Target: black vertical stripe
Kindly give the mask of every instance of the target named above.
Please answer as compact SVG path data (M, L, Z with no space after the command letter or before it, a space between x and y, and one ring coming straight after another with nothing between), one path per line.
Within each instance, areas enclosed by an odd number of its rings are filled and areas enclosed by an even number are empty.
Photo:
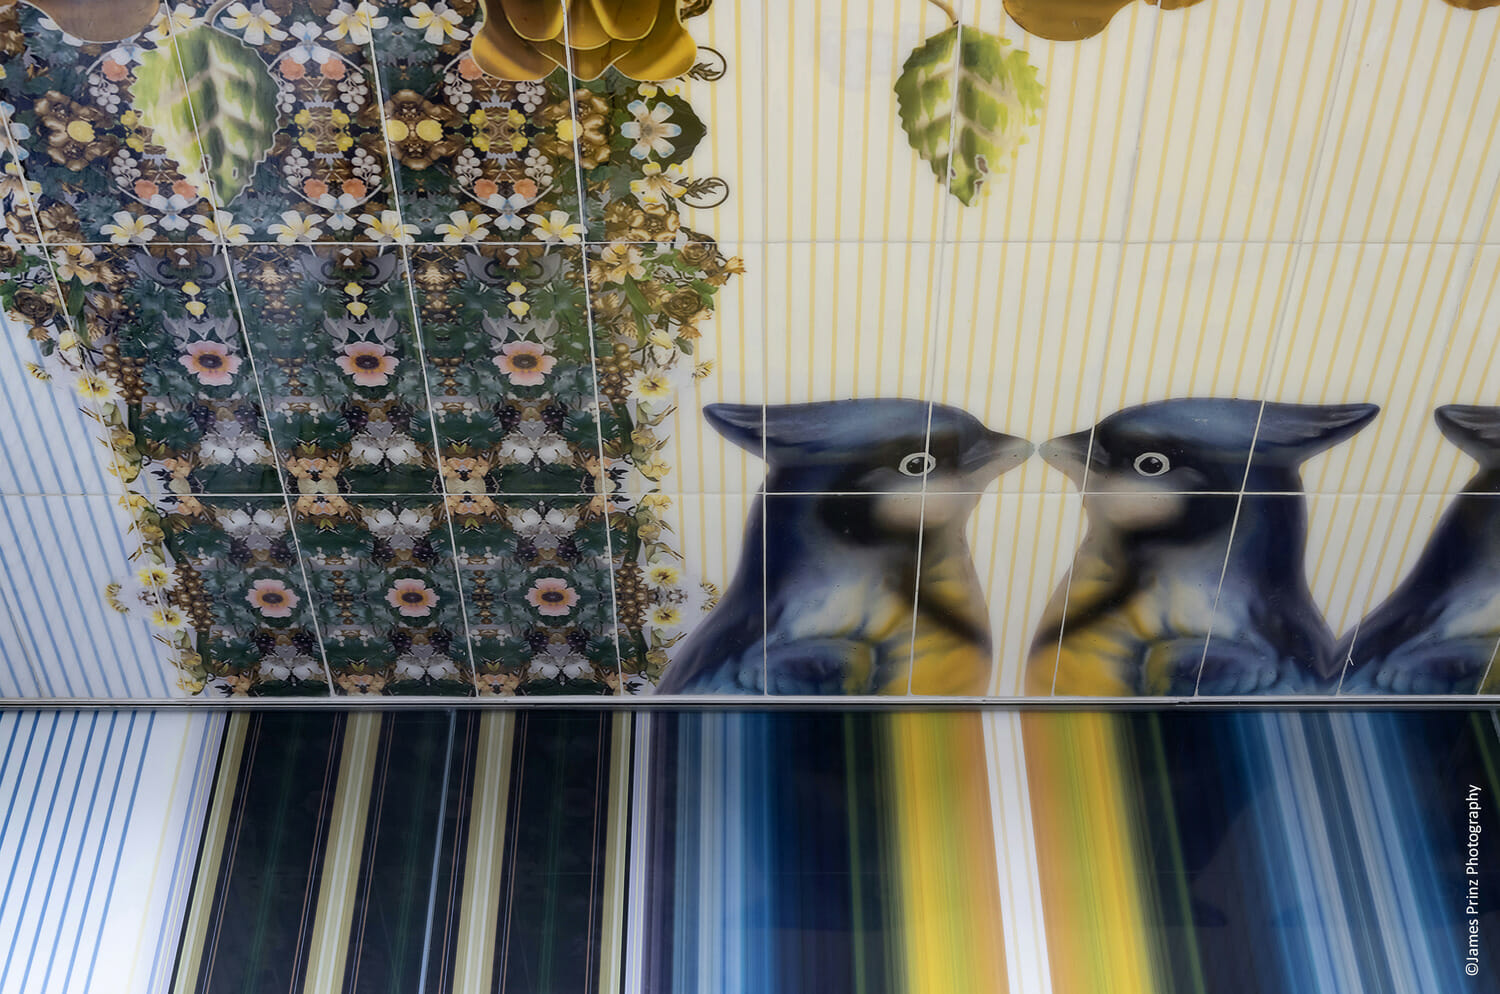
M303 982L339 767L345 721L343 714L260 712L250 719L222 858L196 991L200 994L293 994Z
M526 712L518 716L504 842L494 984L496 994L532 994L552 991L589 992L598 985L607 834L608 782L612 719L606 712Z
M469 837L469 821L475 787L474 778L481 713L473 710L454 713L455 728L452 750L448 757L448 788L442 802L437 876L433 887L436 903L433 910L431 935L427 951L426 994L448 994L452 988L462 904L463 883ZM441 770L434 772L440 782Z
M447 756L449 714L442 712L391 712L383 719L372 785L343 988L346 994L412 994L419 986L428 899L433 869L432 855L443 816L442 766Z

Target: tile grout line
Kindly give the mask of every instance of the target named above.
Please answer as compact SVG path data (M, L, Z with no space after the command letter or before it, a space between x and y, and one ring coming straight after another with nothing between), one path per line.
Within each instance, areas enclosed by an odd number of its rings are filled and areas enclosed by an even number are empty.
M384 88L375 41L375 32L372 28L368 45L372 91L379 114L382 147L390 180L391 202L397 217L397 234L395 247L404 271L408 305L411 311L412 335L421 377L433 447L433 458L453 560L453 577L464 627L465 648L470 668L469 679L476 696L481 694L477 662L469 618L456 534L443 467L442 447L436 424L435 408L423 342L422 321L411 274L410 250L397 174L397 167L388 137Z
M334 697L334 686L320 624L313 606L315 599L296 526L290 494L270 426L270 413L254 353L251 349L228 241L216 226L216 250L221 253L226 267L225 277L229 287L237 323L263 419L266 440L272 461L272 466L282 491L280 495L287 517L287 527L308 601L308 614L318 646L329 697ZM210 208L217 214L223 208L212 176L204 166L201 139L195 105L189 94L186 99L200 156L198 165L210 196ZM173 52L186 89L186 72L174 37ZM170 33L171 23L170 14L164 22ZM212 24L205 23L205 28L212 30Z
M1160 38L1161 12L1155 9L1148 14L1152 19L1142 94L1139 103L1139 123L1126 184L1127 191L1121 225L1121 237L1117 244L1120 250L1108 308L1110 324L1101 347L1101 354L1107 358L1109 345L1114 335L1114 317L1124 276L1124 253L1135 205L1135 190L1139 174L1142 155L1144 122L1151 91L1152 76ZM1104 378L1101 372L1091 417L1088 445L1085 452L1083 479L1078 488L1082 514L1079 531L1079 546L1070 560L1063 588L1063 602L1058 623L1059 630L1054 658L1054 669L1048 696L1056 696L1057 673L1061 663L1063 642L1067 631L1066 618L1079 553L1089 534L1088 513L1084 500L1088 493L1087 483L1104 389Z
M1308 247L1305 236L1312 229L1315 212L1309 205L1297 226L1298 236L1294 243L1288 266L1288 279L1292 281L1286 287L1268 353L1270 358L1262 372L1258 393L1262 394L1227 540L1224 559L1215 593L1208 631L1205 635L1193 696L1198 697L1218 616L1220 600L1234 549L1234 543L1245 498L1250 492L1248 486L1257 443L1267 403L1264 392L1277 368L1287 331L1287 324L1297 276L1301 271ZM1344 76L1345 66L1353 40L1354 15L1350 14L1344 29L1344 38L1339 47L1339 54L1329 81L1328 104L1316 150L1308 170L1310 189L1315 187L1334 127L1333 105ZM1306 504L1304 493L1300 498Z
M954 52L949 84L952 103L949 125L947 165L941 186L941 208L933 246L939 253L934 277L928 289L931 306L928 316L930 321L924 355L927 378L925 389L927 407L923 449L929 468L921 479L912 599L912 619L908 650L907 696L912 696L915 675L918 614L921 598L921 577L924 540L926 528L925 513L929 478L934 465L931 454L937 373L941 351L937 343L947 338L943 328L945 314L944 303L948 296L943 291L950 255L956 243L949 235L953 198L952 185L958 128L961 112L960 86L963 63L963 16L967 13L965 0L956 0L954 19L951 29L955 31Z
M616 570L610 514L612 498L607 470L603 430L604 406L599 386L599 370L596 339L597 327L593 304L593 291L590 278L586 185L584 179L577 102L574 97L576 83L570 26L571 12L565 0L556 0L562 10L563 43L566 56L567 96L572 132L573 167L581 231L579 254L595 406L595 424L599 463L595 482L596 498L601 500L611 605L611 632L615 648L617 685L614 696L624 696L624 663L621 649Z

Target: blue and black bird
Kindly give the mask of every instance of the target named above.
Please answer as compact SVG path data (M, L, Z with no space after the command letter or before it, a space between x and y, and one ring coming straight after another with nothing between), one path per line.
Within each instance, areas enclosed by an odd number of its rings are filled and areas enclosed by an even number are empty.
M1112 414L1092 429L1051 440L1040 447L1044 460L1067 474L1082 492L1088 527L1069 579L1053 594L1032 645L1027 671L1028 693L1103 696L1279 693L1307 689L1337 670L1334 636L1313 600L1304 573L1306 510L1298 467L1309 457L1353 435L1379 412L1374 405L1308 406L1235 399L1186 398L1150 403Z
M748 693L847 694L908 693L970 695L987 693L992 665L988 612L965 535L966 523L988 483L1030 456L1029 442L989 430L972 416L956 408L903 399L868 399L767 407L718 404L705 407L705 417L724 437L766 460L769 473L749 515L739 565L719 605L690 637L663 675L657 693Z
M1343 693L1472 693L1478 690L1500 643L1500 408L1451 405L1438 408L1433 414L1441 433L1479 463L1479 470L1445 511L1412 570L1386 599L1340 640L1350 664L1341 689Z

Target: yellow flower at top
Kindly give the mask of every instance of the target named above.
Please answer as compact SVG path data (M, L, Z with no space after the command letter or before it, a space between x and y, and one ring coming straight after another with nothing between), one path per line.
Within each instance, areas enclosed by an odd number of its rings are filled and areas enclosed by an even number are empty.
M82 143L92 142L96 136L93 126L89 122L82 120L75 120L68 123L66 130L69 137L75 141Z

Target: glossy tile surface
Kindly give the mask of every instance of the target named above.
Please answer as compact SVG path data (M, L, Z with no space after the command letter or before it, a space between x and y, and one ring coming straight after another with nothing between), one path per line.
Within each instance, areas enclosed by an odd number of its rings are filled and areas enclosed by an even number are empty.
M1067 10L1022 0L886 3L312 0L100 6L87 19L40 0L0 8L4 337L0 509L29 524L3 552L14 593L1 596L6 696L152 698L217 694L970 696L1336 694L1390 663L1370 633L1399 630L1412 671L1374 680L1381 689L1466 694L1493 686L1482 645L1500 626L1486 566L1428 570L1421 548L1485 548L1494 394L1498 83L1484 71L1500 39L1500 11L1446 0L1362 0L1352 5L1080 2ZM944 427L959 414L1039 452L991 464ZM1069 438L1089 470L1071 474L1048 441Z

